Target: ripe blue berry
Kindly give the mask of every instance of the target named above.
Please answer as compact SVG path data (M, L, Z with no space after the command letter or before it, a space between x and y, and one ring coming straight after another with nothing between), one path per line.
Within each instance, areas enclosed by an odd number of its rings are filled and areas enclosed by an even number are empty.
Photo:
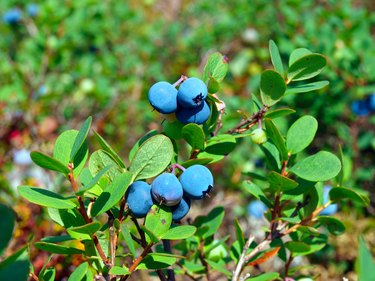
M197 78L191 77L193 78L189 78L183 82L180 86L178 90L177 99L180 105L186 108L194 108L198 106L206 99L208 92L207 87L203 81Z
M149 90L148 95L148 99L151 105L159 112L165 114L169 114L175 112L177 109L177 90L170 83L163 81L154 84Z
M247 209L247 211L248 215L254 218L258 219L262 219L264 215L264 213L267 209L267 207L263 202L259 200L255 200L248 204Z
M174 206L171 207L172 215L172 220L176 222L180 221L182 218L186 216L190 209L191 202L190 198L187 197L183 197L179 203L178 205Z
M353 101L351 106L352 108L353 113L354 113L358 116L367 116L370 112L370 107L366 100L356 100L354 101Z
M6 11L4 15L3 16L3 21L8 24L12 25L16 24L20 21L22 16L21 11L17 8L13 8L13 9Z
M28 4L26 8L27 12L29 16L33 17L37 16L37 15L39 11L39 6L37 4L33 3L29 4Z
M210 115L210 108L207 102L203 101L198 107L191 109L186 108L182 107L179 107L176 113L177 118L181 123L186 124L191 123L202 124L207 121Z
M375 111L375 93L371 94L370 94L367 99L367 101L369 108L373 111Z
M126 201L129 208L132 213L135 217L140 218L145 217L152 206L153 202L151 195L151 186L143 181L136 181L130 185L126 193Z
M180 179L183 189L186 195L187 196L192 199L201 199L205 197L213 188L213 177L209 169L202 165L197 164L189 167L181 174Z
M320 215L332 215L336 213L338 209L338 205L336 204L330 204L327 208L323 209L320 213ZM332 187L330 186L324 186L323 191L323 204L326 204L329 200L329 191L330 191Z
M151 192L152 196L158 203L163 204L169 206L174 206L178 204L181 200L183 195L183 190L181 184L175 175L170 173L163 173L154 179L151 185Z

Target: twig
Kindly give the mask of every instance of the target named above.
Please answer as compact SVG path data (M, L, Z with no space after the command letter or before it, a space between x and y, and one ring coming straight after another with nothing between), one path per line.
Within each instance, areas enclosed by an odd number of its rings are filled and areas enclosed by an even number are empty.
M288 274L289 268L293 260L293 258L292 253L291 253L287 262L285 265L285 270L284 279L285 281L288 276Z
M128 279L132 272L134 272L139 264L145 257L148 254L151 249L153 245L153 243L151 243L146 246L141 254L133 263L129 269L129 274L123 276L120 280L123 281Z
M164 249L166 253L172 253L171 248L170 241L168 240L162 240ZM168 281L175 281L175 279L174 270L172 269L167 269Z
M252 115L246 119L241 120L235 127L231 129L226 132L228 134L241 133L245 131L246 130L250 129L253 125L257 123L259 119L263 118L264 114L268 111L269 107L265 105L260 109L260 110Z
M200 244L199 249L199 258L202 264L205 268L207 281L209 281L211 280L210 275L210 269L209 265L205 259L204 250L204 242L203 240Z
M248 239L244 247L238 263L232 277L232 281L237 281L244 267L245 257L247 252L255 237L251 234Z
M178 79L180 80L178 80L171 86L175 87L179 86L181 83L188 79L188 77L183 75L180 75L182 76Z

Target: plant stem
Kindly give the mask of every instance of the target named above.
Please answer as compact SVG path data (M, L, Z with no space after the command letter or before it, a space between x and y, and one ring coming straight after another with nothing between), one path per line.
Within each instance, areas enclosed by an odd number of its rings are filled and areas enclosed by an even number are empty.
M149 252L151 249L153 245L153 243L151 243L146 246L141 254L133 263L129 269L129 274L123 276L120 280L123 281L128 279L132 272L134 272L139 264Z
M245 265L244 266L245 258L246 254L255 237L251 234L248 239L244 247L238 263L232 277L232 281L237 281L240 276Z
M166 253L172 253L170 242L169 240L162 240L164 249ZM168 281L175 281L175 279L174 270L172 269L167 269Z
M199 249L199 258L202 264L205 268L206 273L207 281L209 281L211 280L210 275L210 268L208 263L206 262L204 252L204 248L203 250L204 245L204 241L203 240L200 244Z
M287 262L285 265L285 270L284 279L285 281L288 276L288 274L289 268L293 260L293 258L292 253L291 253Z
M263 118L264 114L268 111L269 107L265 105L260 109L260 110L249 117L249 118L241 120L235 127L231 129L226 132L228 134L241 133L249 129L255 124L259 121L258 120Z
M180 76L182 77L178 78L180 79L176 81L173 85L173 87L177 87L178 86L183 82L188 79L188 77L183 75Z

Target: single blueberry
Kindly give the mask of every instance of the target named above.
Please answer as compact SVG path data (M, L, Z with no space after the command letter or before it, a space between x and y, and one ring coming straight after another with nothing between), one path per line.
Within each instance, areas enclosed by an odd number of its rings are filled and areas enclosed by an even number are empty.
M174 206L171 207L172 215L172 220L176 222L180 221L180 220L186 216L190 209L191 203L191 201L189 197L184 196L181 200L178 205Z
M3 16L3 20L5 23L13 25L19 23L22 17L21 10L17 8L13 8L13 9L6 11Z
M27 5L26 10L28 14L30 17L34 17L37 16L37 15L39 11L39 6L37 4L33 3Z
M193 77L189 78L182 83L179 88L178 91L177 97L178 103L182 106L186 108L194 108L198 106L206 99L208 92L206 84L201 80L197 78Z
M367 97L367 102L369 107L371 111L375 111L375 93L371 94Z
M338 205L336 204L330 204L327 208L323 209L320 213L320 215L332 215L336 213L338 209ZM332 188L331 186L324 186L323 189L323 204L326 204L329 200L329 193Z
M151 186L143 181L136 181L130 185L127 190L125 198L128 206L133 215L138 218L141 218L146 216L153 204L153 201L151 195Z
M365 101L367 100L356 100L354 101L353 101L351 106L352 108L353 113L354 113L358 116L366 116L369 114L370 110L369 104Z
M213 177L209 169L202 165L197 164L189 167L181 174L180 179L184 192L188 197L195 200L204 198L213 188L214 184L213 181Z
M247 212L249 216L254 218L257 219L261 219L264 217L264 213L267 209L267 207L263 202L259 200L255 200L255 201L250 202L247 207Z
M202 124L207 121L209 117L211 112L208 103L205 101L198 106L198 107L190 109L186 108L180 106L177 111L176 114L177 119L182 123L185 124L191 123Z
M155 178L151 185L151 192L152 196L159 204L163 204L169 206L174 206L178 204L181 200L183 195L183 190L181 184L175 175L170 173L163 173Z
M148 95L148 99L151 105L159 112L165 114L169 114L175 112L177 109L177 90L174 86L167 82L162 81L154 84L149 90Z

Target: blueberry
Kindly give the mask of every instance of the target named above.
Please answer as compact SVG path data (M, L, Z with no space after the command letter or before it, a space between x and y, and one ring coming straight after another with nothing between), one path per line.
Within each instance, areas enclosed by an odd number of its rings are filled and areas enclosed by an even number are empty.
M193 78L189 78L183 82L180 86L178 90L177 99L180 105L186 108L194 108L198 106L206 99L208 92L206 84L201 80L197 78L191 77Z
M26 10L28 14L30 17L34 17L37 16L37 15L39 11L39 6L37 4L33 3L27 5Z
M181 200L183 195L183 190L181 184L175 175L170 173L163 173L155 178L151 185L151 192L152 196L158 203L163 204L169 206L174 206L178 204Z
M149 90L148 95L148 99L151 105L159 112L165 114L169 114L175 112L177 109L177 90L170 83L163 81L154 84Z
M197 164L189 167L181 174L180 179L183 189L186 195L187 196L192 199L201 199L205 197L213 188L213 177L209 169L202 165Z
M267 207L263 202L259 200L255 200L255 201L250 202L247 207L247 212L249 216L257 219L261 219L264 217L264 213L267 209Z
M352 102L352 109L353 113L354 113L358 116L366 116L368 115L370 110L369 105L366 101L367 100L356 100Z
M374 94L369 95L367 99L368 107L369 107L371 111L375 111L375 93L372 93Z
M3 16L3 20L5 23L13 25L19 23L21 19L22 15L20 9L16 8L13 8L13 9L6 11L4 15Z
M22 149L18 150L15 150L13 156L13 160L14 164L21 165L28 165L32 164L32 161L30 155L30 151L26 149Z
M135 217L140 218L145 217L152 206L153 202L151 195L151 186L145 182L141 181L136 181L130 185L126 193L126 201L129 208L132 213Z
M262 128L258 128L254 130L253 130L250 135L252 142L256 144L262 144L266 142L267 140L267 136L265 132L264 132Z
M205 101L202 103L197 107L192 109L185 108L183 107L179 107L176 113L177 118L181 123L186 124L191 123L202 124L207 121L210 115L210 108L207 102Z
M336 204L332 204L327 207L328 208L323 209L320 213L320 215L332 215L336 213L338 209L338 205ZM323 204L326 204L329 200L329 191L333 188L330 186L324 186L323 189Z
M178 205L174 206L171 207L172 215L172 220L176 222L180 221L180 220L186 216L190 209L191 201L189 197L184 196L181 200Z

